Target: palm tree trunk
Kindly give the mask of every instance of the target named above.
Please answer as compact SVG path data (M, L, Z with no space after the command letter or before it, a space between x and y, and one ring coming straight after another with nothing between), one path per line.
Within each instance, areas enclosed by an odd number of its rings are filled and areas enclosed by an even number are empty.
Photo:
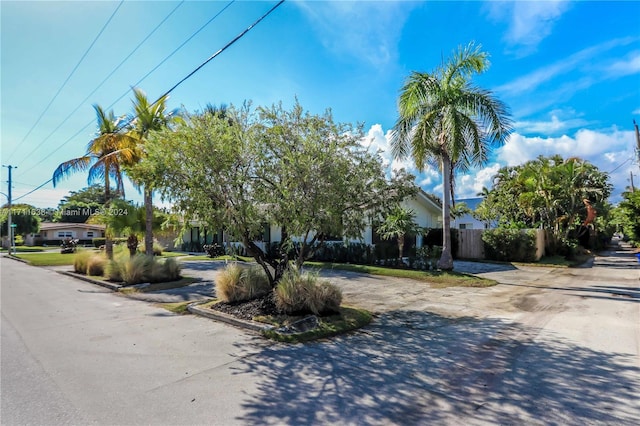
M443 204L442 208L443 220L443 248L441 257L437 263L437 268L443 270L453 270L453 260L451 246L450 221L450 181L451 163L448 155L444 154L442 157L443 195Z
M113 241L110 235L110 231L107 229L105 229L105 252L108 260L113 260ZM108 210L110 206L111 199L110 188L110 183L108 169L105 175L105 201L104 208Z
M153 254L153 230L152 232L153 216L152 191L148 186L145 186L144 191L145 218L145 253L150 256L154 255Z

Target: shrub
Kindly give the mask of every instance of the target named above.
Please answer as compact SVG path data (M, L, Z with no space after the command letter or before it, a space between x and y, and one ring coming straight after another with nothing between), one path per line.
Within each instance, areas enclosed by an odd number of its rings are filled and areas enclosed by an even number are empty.
M155 242L154 241L153 248L153 255L155 256L161 256L164 250L164 247L159 244ZM145 248L142 244L137 247L137 254L141 254L146 255Z
M85 274L87 273L87 267L89 259L94 255L91 251L80 251L75 255L74 260L74 271L78 273Z
M299 271L294 269L289 269L283 276L275 289L275 300L277 308L281 311L289 314L310 312L319 315L331 312L337 312L342 300L342 293L338 287L324 280L319 280L317 274L313 274L307 273L303 274Z
M226 302L235 302L249 300L256 298L268 293L272 289L265 272L260 265L253 265L247 268L240 267L237 263L231 263L224 270L220 272L216 278L216 294L219 299Z
M438 246L442 247L443 241L443 228L426 228L423 235L423 246L431 247ZM453 228L450 229L451 245L451 250L453 258L456 259L457 257L459 243L458 230Z
M176 259L172 258L166 258L163 263L163 269L164 275L163 279L167 281L173 281L179 279L181 276L181 265Z
M226 255L224 247L216 243L214 243L209 245L204 245L203 248L204 252L206 252L209 257L214 258L220 256Z
M99 237L97 238L93 238L91 241L95 248L99 248L104 245L105 245L106 240L107 239L103 237ZM114 244L114 246L118 245L122 243L126 243L127 238L113 238L112 240Z
M105 267L107 263L107 259L103 254L99 253L95 253L88 258L86 269L86 274L92 276L103 276L104 274Z
M487 259L501 261L531 262L536 260L536 238L535 231L523 231L515 229L496 229L485 231L482 235L482 239L484 243L485 255Z

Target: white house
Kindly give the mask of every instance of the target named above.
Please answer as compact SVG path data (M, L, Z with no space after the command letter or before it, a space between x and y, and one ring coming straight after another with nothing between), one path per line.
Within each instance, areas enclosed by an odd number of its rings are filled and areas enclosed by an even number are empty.
M41 222L39 233L27 234L25 240L25 245L30 246L43 244L54 245L60 244L60 241L67 239L76 239L88 241L105 236L105 225L80 223L67 223Z
M441 206L435 197L431 196L420 189L416 196L406 200L402 203L403 207L412 210L416 216L415 220L418 225L422 227L433 228L442 228L442 213ZM213 242L229 244L226 234L221 231L217 232L213 232L202 227L197 223L193 222L190 229L183 236L183 246L186 251L201 251L204 244L210 244ZM270 225L265 223L264 233L260 241L256 241L257 245L264 250L270 243L281 241L282 235L282 226L273 224ZM360 238L351 240L349 242L361 242L367 244L372 244L377 243L379 239L371 225L368 225ZM415 243L416 248L422 246L422 237L417 235ZM407 242L408 247L414 245Z
M497 226L497 222L492 222L488 224L478 220L468 213L458 218L452 219L452 228L463 229L491 229ZM455 201L456 205L463 203L465 203L470 210L474 211L483 200L480 196L479 198L471 198L459 199Z

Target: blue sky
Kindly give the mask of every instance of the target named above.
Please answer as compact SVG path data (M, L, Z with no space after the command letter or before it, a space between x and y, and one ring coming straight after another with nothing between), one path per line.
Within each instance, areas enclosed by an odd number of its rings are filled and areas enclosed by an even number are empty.
M391 161L387 134L397 118L397 95L410 71L431 71L458 46L474 41L490 54L491 68L474 82L492 91L510 107L516 128L506 145L495 151L489 163L483 168L457 178L458 198L470 197L489 184L499 166L520 164L541 154L584 157L611 175L615 202L633 175L640 187L640 169L634 153L635 141L632 119L640 120L640 1L452 2L329 2L288 0L254 29L175 90L169 99L170 108L201 109L207 104L238 104L250 99L255 105L292 104L296 96L308 111L319 113L330 107L337 121L363 123L368 137L362 142L380 150L391 167L407 166L425 191L441 193L439 172L428 169L419 174L410 162ZM235 2L162 64L158 65L229 3L215 1L124 1L71 1L1 1L1 162L14 165L14 200L48 180L59 163L81 155L95 131L94 103L113 108L117 115L131 112L131 86L138 85L154 100L269 9L276 1ZM55 207L63 196L86 185L86 175L78 174L54 187L50 184L19 200L40 207ZM72 71L115 10L115 15L79 65ZM1 191L7 193L7 169L3 167ZM129 185L127 197L140 201L140 196ZM132 51L166 18L160 27L131 55Z

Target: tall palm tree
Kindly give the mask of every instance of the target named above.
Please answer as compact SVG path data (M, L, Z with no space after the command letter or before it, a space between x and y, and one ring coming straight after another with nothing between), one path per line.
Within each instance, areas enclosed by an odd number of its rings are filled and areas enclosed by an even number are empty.
M61 163L56 169L53 174L52 180L54 187L63 179L76 172L88 170L88 184L90 185L97 181L104 181L105 207L107 207L112 199L111 188L111 180L115 180L115 190L118 195L124 196L124 190L122 176L122 167L132 160L133 153L131 149L134 145L134 141L123 129L124 119L116 118L112 110L107 113L98 105L94 105L98 128L97 136L89 142L85 155ZM108 237L105 242L105 247L108 257L112 258L112 240Z
M486 70L489 64L487 54L472 43L463 48L459 48L447 62L433 72L412 72L401 90L399 101L399 117L394 127L391 142L393 155L397 158L412 157L418 169L422 170L426 164L439 165L443 180L443 251L437 267L448 271L453 268L450 235L450 199L454 171L463 171L486 163L492 146L503 144L511 130L511 123L507 107L490 92L472 85L470 81L472 75Z
M134 97L133 104L134 116L131 122L131 133L136 139L138 143L137 156L138 154L138 162L144 155L144 146L151 131L159 131L168 126L178 118L178 110L168 111L166 103L169 95L163 96L155 102L151 103L144 92L138 88L134 88ZM152 197L153 189L148 182L141 181L137 183L144 187L145 223L145 252L150 255L153 254L153 210Z

